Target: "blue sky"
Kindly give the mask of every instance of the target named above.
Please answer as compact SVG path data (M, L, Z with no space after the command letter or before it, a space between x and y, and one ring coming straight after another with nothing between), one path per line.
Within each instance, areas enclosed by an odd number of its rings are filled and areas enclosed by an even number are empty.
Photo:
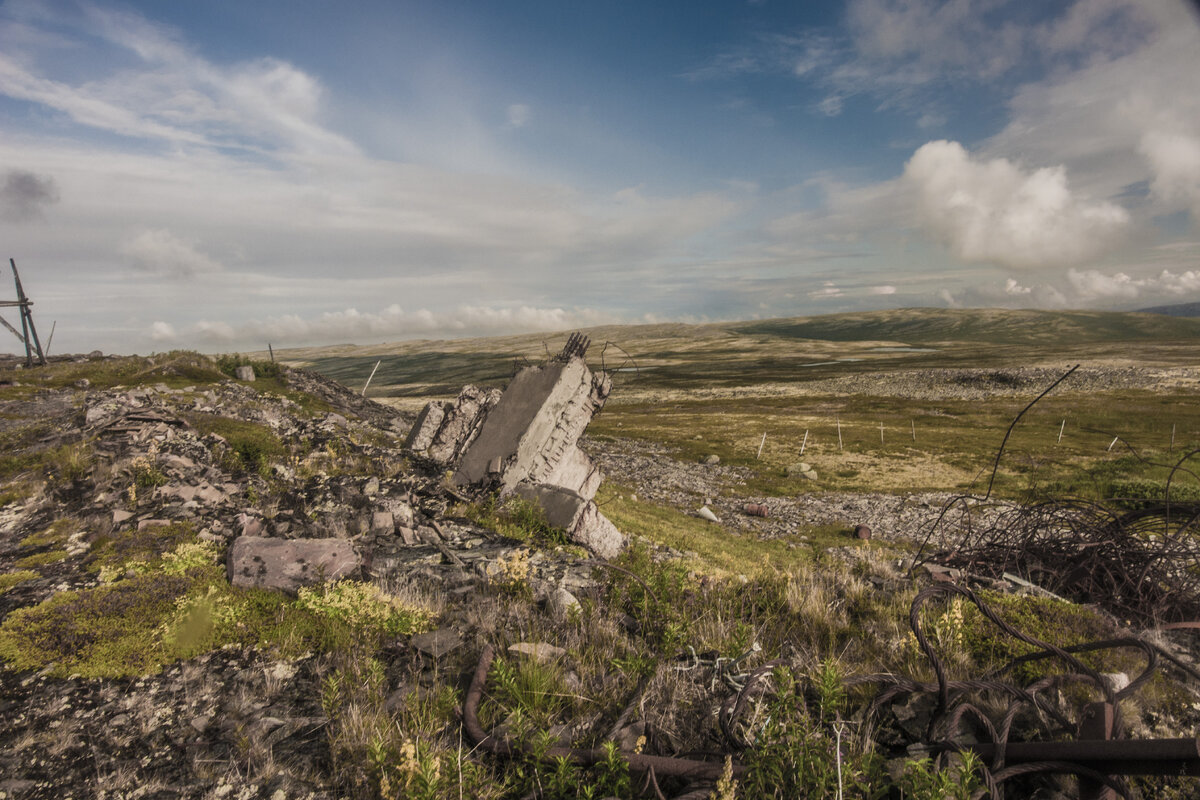
M205 351L549 330L611 322L742 319L906 306L1124 308L1200 300L1200 97L1193 85L1200 49L1199 18L1185 0L1089 0L1035 3L997 0L854 0L848 3L710 2L312 2L83 3L6 0L0 8L0 255L16 258L42 328L57 320L54 351L144 352L191 346Z

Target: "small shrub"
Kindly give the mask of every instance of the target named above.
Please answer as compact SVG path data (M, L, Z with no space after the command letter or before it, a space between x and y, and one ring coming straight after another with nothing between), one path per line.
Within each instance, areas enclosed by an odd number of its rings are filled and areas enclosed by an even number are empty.
M25 569L4 573L0 573L0 595L20 584L40 577L36 571Z
M16 560L15 566L21 568L27 568L43 566L59 562L65 560L69 555L66 550L60 549L53 549L30 555Z
M235 377L235 370L241 366L251 366L254 370L256 377L267 378L281 377L282 371L281 365L275 362L267 360L253 360L246 356L238 354L222 354L215 359L217 367L221 372L230 377Z
M372 631L388 635L413 634L430 628L431 616L423 609L404 606L396 599L386 594L374 584L350 580L346 580L315 587L303 587L298 592L297 605L321 617L341 623L360 631Z

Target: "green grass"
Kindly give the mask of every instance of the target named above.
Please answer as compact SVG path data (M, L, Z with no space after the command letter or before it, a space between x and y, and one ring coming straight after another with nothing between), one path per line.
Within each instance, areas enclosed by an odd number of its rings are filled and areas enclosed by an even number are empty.
M39 573L33 570L24 569L4 573L0 573L0 594L3 594L14 587L26 582L40 577Z
M268 426L213 414L199 413L189 413L184 416L201 434L214 434L223 438L229 446L222 459L222 466L237 472L266 474L270 466L286 456L288 451L281 439Z

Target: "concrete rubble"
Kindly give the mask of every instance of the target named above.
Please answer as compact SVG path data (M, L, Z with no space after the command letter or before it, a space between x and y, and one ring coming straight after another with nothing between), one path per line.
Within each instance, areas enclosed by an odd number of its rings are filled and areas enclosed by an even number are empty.
M599 469L576 444L594 415L602 408L611 390L611 378L605 373L592 373L584 359L589 340L574 333L561 354L546 363L527 367L519 371L502 394L467 385L456 400L449 403L431 402L421 413L406 442L407 449L453 471L454 485L479 490L497 490L502 498L516 494L541 506L551 524L564 529L570 539L606 559L617 555L624 543L623 535L599 511L593 499L603 477Z

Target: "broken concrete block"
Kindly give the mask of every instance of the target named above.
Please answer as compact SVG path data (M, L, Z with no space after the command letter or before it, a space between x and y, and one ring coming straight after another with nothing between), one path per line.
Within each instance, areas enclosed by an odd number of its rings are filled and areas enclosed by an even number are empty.
M228 578L234 586L274 589L293 593L303 586L325 581L337 580L356 573L361 568L361 561L348 541L340 539L312 539L286 540L254 536L242 536L234 541L230 549L227 566Z
M611 385L606 375L593 376L581 357L564 361L556 361L523 369L514 378L496 405L489 411L478 435L464 453L454 477L457 486L496 482L503 494L511 493L522 481L535 484L552 482L551 477L573 450L578 439L606 398Z
M235 367L235 377L239 380L252 382L256 380L255 372L252 366L246 365Z
M614 558L624 545L624 538L617 528L601 514L594 501L584 498L572 490L548 484L522 484L516 488L518 495L542 507L550 525L564 529L569 539L603 558Z
M410 432L404 444L404 448L416 452L425 452L431 444L444 418L447 404L436 401L430 401L420 413Z
M490 409L499 401L501 394L497 389L486 390L469 385L464 387L455 401L448 403L432 402L425 407L410 434L405 447L442 465L455 465L469 445L474 441Z
M559 463L544 482L571 489L587 499L592 499L598 489L603 477L599 469L585 453L575 445L567 449Z

